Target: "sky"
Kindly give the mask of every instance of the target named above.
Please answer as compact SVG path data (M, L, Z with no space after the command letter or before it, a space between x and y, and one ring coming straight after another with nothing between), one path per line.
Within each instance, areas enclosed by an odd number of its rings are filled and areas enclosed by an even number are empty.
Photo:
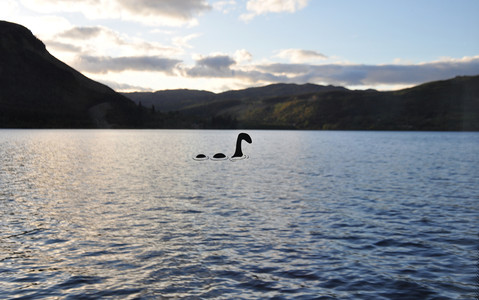
M221 0L0 0L0 19L24 25L43 41L51 54L91 78L105 84L118 91L150 91L185 88L219 92L278 83L315 84L344 86L351 89L395 90L427 82L467 75L479 75L479 0Z

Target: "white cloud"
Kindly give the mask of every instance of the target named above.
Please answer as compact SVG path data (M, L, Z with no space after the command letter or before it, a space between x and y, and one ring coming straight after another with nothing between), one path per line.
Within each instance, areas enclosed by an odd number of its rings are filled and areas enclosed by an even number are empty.
M277 57L287 59L294 63L298 63L313 62L315 61L327 59L327 56L318 52L310 50L294 49L285 49L278 51Z
M250 62L251 62L253 57L251 53L244 49L239 50L235 51L234 58L234 59L237 63Z
M179 54L183 51L180 47L166 46L156 42L151 42L138 38L127 36L103 26L93 26L91 27L73 27L57 34L54 38L46 41L47 46L55 47L61 43L65 45L70 45L80 50L79 52L84 55L105 56L143 56L147 55L166 56L175 56Z
M194 48L189 44L188 43L189 41L202 35L199 34L191 34L186 36L180 37L176 37L172 39L174 45L180 48Z
M218 1L212 4L214 9L220 11L225 14L226 14L235 9L236 7L236 1L234 0L226 0L224 1Z
M57 33L48 39L44 40L48 50L56 57L80 71L93 75L97 78L99 74L106 74L110 76L121 73L127 78L126 73L140 72L144 78L146 73L150 72L150 76L157 76L160 72L172 76L177 69L177 65L182 62L178 57L184 54L184 48L188 47L187 41L197 36L191 35L176 40L176 45L163 45L159 43L125 35L106 27L100 26L87 26L85 27L69 27L65 30ZM130 89L124 84L115 88L121 90ZM102 81L109 80L109 77L101 76Z
M249 13L241 15L240 18L245 21L249 21L256 16L269 13L279 13L286 12L293 13L306 7L310 0L249 0L246 5L246 7Z
M207 11L211 10L211 6L204 0L20 0L25 7L42 13L65 12L78 12L91 19L119 19L138 22L143 24L155 26L172 26L193 25L197 23L195 16Z

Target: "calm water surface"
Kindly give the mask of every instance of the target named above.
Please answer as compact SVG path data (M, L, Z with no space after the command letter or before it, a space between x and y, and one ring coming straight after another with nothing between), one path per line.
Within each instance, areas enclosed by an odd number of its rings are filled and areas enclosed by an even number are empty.
M250 158L238 161L196 161L192 159L198 152L211 155L220 151L232 156L238 131L190 131L0 130L0 298L90 299L103 298L133 299L192 298L247 299L474 299L477 291L479 212L479 133L249 131L253 144L243 143L243 151Z

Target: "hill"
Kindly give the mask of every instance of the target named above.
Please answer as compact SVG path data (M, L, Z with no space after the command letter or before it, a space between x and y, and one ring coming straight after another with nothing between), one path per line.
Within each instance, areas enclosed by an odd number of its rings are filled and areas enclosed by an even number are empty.
M258 127L254 120L261 120L261 126L275 128L320 129L367 130L479 130L479 76L471 77L457 77L453 79L428 83L411 88L392 92L364 91L338 91L308 94L291 97L278 97L266 99L242 109L238 115L238 120L248 126Z
M342 87L326 86L311 84L298 85L296 84L288 84L280 83L261 87L249 88L241 90L232 90L217 94L206 91L182 89L172 90L167 90L152 92L141 92L121 93L138 104L141 102L143 106L148 107L154 106L157 109L164 112L186 110L186 109L210 104L214 102L225 101L240 101L238 100L250 101L279 96L291 96L309 93L330 91L343 90L348 90Z
M153 106L158 110L164 112L177 111L192 105L205 104L215 99L216 94L206 91L182 89L176 90L167 90L152 92L143 92L121 93L125 96L129 98L138 104L142 103L142 106L149 108Z
M184 115L193 116L196 120L196 125L206 129L213 124L245 128L298 129L382 130L479 130L479 76L465 76L447 80L432 82L399 91L381 92L374 90L349 90L342 87L313 85L275 84L263 87L214 94L202 91L180 90L162 91L154 93L146 93L124 94L137 102L147 100L159 110L175 110Z
M46 49L44 44L39 40L26 28L17 24L0 21L0 127L59 128L126 127L135 125L135 117L132 113L137 107L132 101L109 88L84 76L51 55Z

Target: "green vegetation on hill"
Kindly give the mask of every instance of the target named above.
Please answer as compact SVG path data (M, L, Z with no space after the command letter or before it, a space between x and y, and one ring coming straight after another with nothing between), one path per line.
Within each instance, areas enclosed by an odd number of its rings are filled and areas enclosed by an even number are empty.
M196 101L194 91L189 91L189 98L177 103L176 109L180 114L196 118L196 125L208 128L212 126L203 120L218 118L229 120L226 124L242 128L277 129L329 129L352 130L466 130L479 131L479 76L472 77L457 77L453 79L428 83L407 89L389 92L379 92L374 90L354 91L339 87L326 87L311 85L289 85L281 84L258 88L209 95L208 99L201 98ZM163 97L151 97L150 101L157 107L162 107ZM134 100L134 96L126 94ZM174 94L175 90L168 93ZM314 87L315 91L310 91Z

